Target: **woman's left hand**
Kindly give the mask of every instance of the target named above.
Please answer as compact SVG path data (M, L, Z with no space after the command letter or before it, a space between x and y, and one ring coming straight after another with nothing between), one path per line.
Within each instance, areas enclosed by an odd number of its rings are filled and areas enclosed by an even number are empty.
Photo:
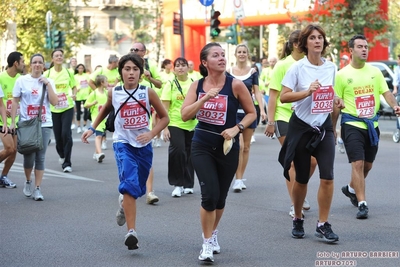
M266 121L267 119L267 114L263 111L261 111L261 117L262 121Z
M238 127L237 126L233 126L235 127L229 128L224 130L221 134L224 139L229 140L233 139L240 131Z
M42 82L45 86L46 84L46 87L49 82L47 78L43 76L41 76L40 78L39 76L39 80L38 78L39 82Z

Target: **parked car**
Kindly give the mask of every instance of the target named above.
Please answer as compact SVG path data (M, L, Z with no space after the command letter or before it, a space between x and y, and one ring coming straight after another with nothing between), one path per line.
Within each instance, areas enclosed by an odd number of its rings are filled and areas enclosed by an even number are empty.
M393 83L394 81L394 69L397 65L397 61L386 60L388 61L377 61L367 62L374 66L380 69L386 81L390 91L392 92L394 87ZM382 115L390 115L388 116L394 115L394 111L393 110L386 101L382 95L381 94L380 101L381 102L380 113Z

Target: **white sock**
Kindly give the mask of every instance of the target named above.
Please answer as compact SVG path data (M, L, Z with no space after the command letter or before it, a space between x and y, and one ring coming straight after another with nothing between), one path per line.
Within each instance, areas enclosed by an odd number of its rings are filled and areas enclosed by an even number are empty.
M366 204L364 205L367 206L367 202L365 201L362 201L358 202L358 206L359 208L362 204Z
M349 185L348 186L348 191L353 194L355 194L355 190Z
M322 226L326 223L324 222L318 222L317 228L318 227Z

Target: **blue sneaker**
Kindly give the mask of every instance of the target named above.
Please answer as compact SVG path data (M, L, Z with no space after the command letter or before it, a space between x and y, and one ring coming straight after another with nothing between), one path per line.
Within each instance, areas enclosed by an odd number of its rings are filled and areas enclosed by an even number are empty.
M4 175L0 177L0 187L4 187L8 189L16 188L17 187L15 183L14 183L10 180L7 178L8 177Z

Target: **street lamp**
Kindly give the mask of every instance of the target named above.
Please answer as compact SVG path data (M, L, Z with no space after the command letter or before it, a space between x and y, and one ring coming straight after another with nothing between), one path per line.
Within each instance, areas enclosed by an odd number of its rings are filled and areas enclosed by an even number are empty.
M52 22L52 13L51 11L47 11L46 16L47 31L47 35L49 39L50 38L49 42L51 45L51 47L50 47L52 50L52 35L50 31L50 26Z

